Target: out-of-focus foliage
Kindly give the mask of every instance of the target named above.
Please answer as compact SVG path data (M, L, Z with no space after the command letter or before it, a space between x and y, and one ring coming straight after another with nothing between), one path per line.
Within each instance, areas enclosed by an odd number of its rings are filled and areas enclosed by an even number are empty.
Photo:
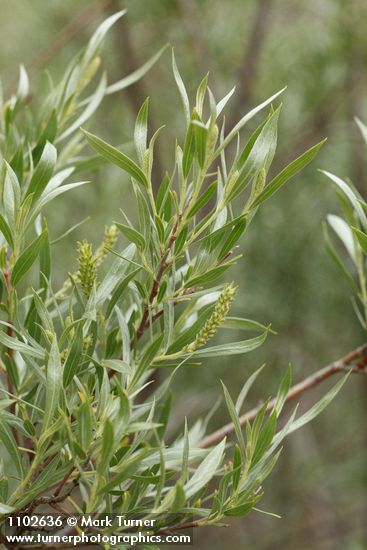
M367 180L364 146L352 120L355 114L363 120L367 111L366 96L366 68L367 36L365 32L366 4L363 0L320 0L316 2L284 0L231 0L230 4L217 0L129 0L125 2L53 1L2 0L0 23L2 46L0 57L1 73L6 82L17 81L17 67L22 61L41 88L46 80L42 73L49 55L54 58L52 73L55 77L71 55L80 48L102 11L114 11L120 7L129 9L129 23L119 23L107 44L105 55L115 80L141 64L169 40L180 59L180 69L191 95L198 84L197 75L211 70L212 88L223 95L236 83L236 94L228 105L229 123L256 101L287 84L279 132L278 167L308 146L327 136L329 140L318 158L317 165L344 178L348 175L362 194ZM262 208L258 215L257 228L248 230L244 260L238 273L249 290L232 307L233 314L257 318L272 325L278 334L245 361L238 361L235 373L226 361L187 378L185 386L180 379L180 390L185 394L185 409L176 409L177 416L215 401L218 374L229 387L237 387L265 358L271 345L272 361L264 384L272 393L283 366L292 361L297 378L344 353L363 340L364 332L355 321L346 287L325 252L321 224L326 212L338 210L334 195L314 166L299 178L295 187L289 187ZM288 442L287 476L273 477L272 490L263 505L284 515L280 532L277 520L260 515L222 534L206 532L200 547L220 547L230 539L232 547L261 549L277 547L318 548L363 548L365 519L366 443L359 424L365 416L365 381L351 380L339 403L315 426L308 428ZM133 90L107 99L109 118L98 116L93 128L114 143L129 141L135 114L146 96L151 94L151 121L155 128L157 115L170 125L162 133L156 152L164 162L173 150L172 136L183 129L178 100L173 100L173 86L168 60L164 58ZM52 214L56 237L64 231L66 217L74 223L92 213L93 224L87 222L59 244L59 262L55 270L61 284L65 276L64 253L75 255L75 240L86 237L97 242L107 219L116 219L121 202L132 203L128 182L103 167L102 180L108 182L108 194L103 185L90 187L87 195L75 190L72 205L61 199ZM202 388L201 403L192 398L194 385ZM274 244L275 234L283 245L280 251ZM78 15L90 11L90 17Z

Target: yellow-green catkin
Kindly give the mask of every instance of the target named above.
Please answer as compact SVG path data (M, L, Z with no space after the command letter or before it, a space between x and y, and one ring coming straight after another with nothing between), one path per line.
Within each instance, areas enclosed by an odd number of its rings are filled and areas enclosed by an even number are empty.
M87 334L83 339L82 349L82 353L83 355L88 353L89 349L93 342L93 338L91 334Z
M209 339L213 337L223 323L228 313L231 304L234 298L237 288L232 283L225 286L220 295L215 306L212 314L201 329L192 343L183 348L183 352L187 353L191 353L206 344Z
M205 160L206 158L205 165L205 169L207 169L211 163L212 161L212 156L218 139L219 129L218 131L218 126L215 124L210 127L207 139L206 147Z
M142 168L144 173L150 178L152 168L151 163L151 153L149 149L146 149L146 150L143 155L142 164Z
M262 168L258 173L252 187L250 196L247 202L245 209L245 211L247 211L252 208L251 207L252 204L261 193L264 190L266 182L266 172L265 168Z
M238 179L239 175L240 174L238 170L235 170L229 177L227 183L225 187L225 197L228 197L230 194L232 190Z
M78 279L83 289L85 295L86 295L88 298L95 283L97 278L97 263L92 251L92 245L85 240L82 241L78 243L78 260L79 268L77 273Z
M105 226L104 237L102 242L95 252L93 256L93 260L95 263L96 270L102 263L108 254L109 250L113 248L117 240L118 236L118 230L116 225L113 224L109 226ZM63 286L57 294L57 298L62 299L67 298L67 293L71 287L71 283L69 279L64 282ZM80 268L77 272L73 274L73 277L76 282L81 282L80 277L81 273ZM79 247L83 243L79 243Z
M88 353L89 349L93 342L93 338L92 335L88 334L83 338L82 347L82 355L86 355ZM70 346L67 346L65 349L60 352L60 357L62 364L66 359L70 351Z
M96 267L99 267L104 260L108 253L109 249L113 248L117 240L118 236L118 230L117 225L113 224L109 226L105 226L104 236L103 240L101 244L95 252L94 257L96 263Z
M89 64L85 69L82 74L81 78L77 84L76 90L77 92L81 92L89 83L93 78L100 67L101 59L99 56L96 56Z

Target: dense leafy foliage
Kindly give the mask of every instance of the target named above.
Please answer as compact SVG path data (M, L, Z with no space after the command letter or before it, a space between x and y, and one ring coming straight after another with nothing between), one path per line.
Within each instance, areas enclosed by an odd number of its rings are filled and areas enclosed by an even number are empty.
M159 57L161 51L136 73L110 86L103 72L93 93L88 92L99 71L99 51L106 32L121 13L106 20L70 66L58 85L52 84L39 113L31 113L27 73L21 68L18 91L1 106L1 266L2 316L0 333L2 380L1 384L0 437L4 452L0 485L1 511L35 510L39 505L65 501L74 512L114 512L131 516L156 514L158 531L167 528L167 513L181 513L169 521L172 531L194 517L199 524L216 524L225 516L243 516L250 512L262 496L262 484L276 463L284 437L315 417L329 402L343 384L343 379L315 406L295 420L296 410L279 431L276 425L292 380L288 370L282 380L272 412L265 415L266 403L243 434L239 416L258 371L245 384L235 403L225 387L224 398L237 435L236 447L223 440L208 450L202 444L209 417L189 427L184 418L167 445L164 438L174 398L169 391L172 379L183 368L195 368L215 357L245 354L263 344L271 328L251 320L228 315L237 289L233 283L223 283L223 274L241 258L236 252L238 240L244 235L259 207L314 158L322 143L313 146L274 176L268 176L276 149L279 108L272 107L280 91L244 115L227 134L222 114L234 90L217 103L205 77L199 85L193 107L173 56L173 73L182 101L187 133L176 147L172 170L164 175L156 193L152 185L154 145L159 136L159 129L148 139L148 99L143 104L137 116L134 134L136 160L80 126L87 122L106 94L117 91L143 75ZM130 176L136 199L137 225L132 224L123 210L121 218L107 227L101 244L96 250L85 240L78 245L78 268L56 292L52 283L52 241L43 212L45 206L62 194L87 183L74 178L102 163L109 162ZM235 329L257 334L236 342L212 344L217 331ZM256 130L241 145L243 129L254 116L267 108L268 112ZM159 371L164 373L157 385L152 384ZM98 156L89 156L90 145Z

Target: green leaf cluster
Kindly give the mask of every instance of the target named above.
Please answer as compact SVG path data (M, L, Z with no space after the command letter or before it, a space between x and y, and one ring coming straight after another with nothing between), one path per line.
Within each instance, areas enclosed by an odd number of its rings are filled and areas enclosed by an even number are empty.
M235 405L225 387L224 396L237 438L236 447L224 440L207 450L199 444L205 434L205 421L189 428L184 418L165 442L173 398L169 387L182 366L210 368L210 357L246 354L260 346L272 331L260 322L229 315L235 289L222 276L241 258L242 239L260 206L312 159L322 144L317 144L276 174L271 167L276 148L279 109L273 106L281 90L244 115L234 128L226 132L223 113L233 91L217 102L205 77L198 86L194 105L189 97L173 56L173 74L183 103L186 132L176 143L172 169L153 182L154 146L159 134L149 129L149 103L146 99L137 116L134 133L136 156L132 158L100 137L78 127L87 123L106 95L122 89L144 75L159 58L161 51L134 73L112 85L100 69L100 50L109 27L122 16L123 11L105 20L78 56L69 64L60 82L44 97L40 111L28 117L28 80L22 67L18 92L0 105L0 240L1 359L0 444L4 459L0 474L0 515L12 510L36 509L46 494L50 503L66 499L75 512L101 512L147 516L156 513L156 530L167 528L167 513L180 512L169 528L179 527L190 516L205 524L219 523L224 516L244 516L252 510L262 495L263 482L276 463L280 444L285 436L321 411L324 401L306 417L295 420L295 412L279 431L276 424L291 383L289 371L281 383L274 408L267 416L265 403L253 422L242 429L238 415L257 373L247 380ZM59 290L52 283L53 245L61 239L51 239L43 208L60 195L86 183L71 179L99 163L99 158L121 171L121 178L128 176L136 201L137 223L132 225L125 212L107 228L101 244L94 254L87 240L79 245L79 270L70 269L69 278ZM362 225L348 240L365 250L364 210L357 198L343 188ZM267 110L254 132L246 134L246 125L256 115ZM224 328L252 334L238 341L231 340ZM161 383L149 390L159 368ZM216 341L218 331L228 337Z

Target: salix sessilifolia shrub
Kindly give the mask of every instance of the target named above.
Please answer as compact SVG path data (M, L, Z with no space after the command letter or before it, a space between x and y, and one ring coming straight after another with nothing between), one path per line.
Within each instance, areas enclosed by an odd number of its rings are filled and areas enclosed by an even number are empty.
M240 259L237 245L264 201L313 159L321 144L316 144L276 175L268 177L276 146L279 108L272 107L281 91L248 112L229 132L225 130L223 112L234 90L217 103L204 77L192 105L173 58L173 73L182 101L187 131L175 148L172 171L164 174L156 190L152 182L155 143L159 136L159 129L148 140L148 99L140 108L134 129L135 159L86 130L80 130L106 94L120 89L142 76L159 57L159 53L134 74L111 86L100 74L99 50L106 31L121 14L104 21L83 51L71 63L60 82L44 97L39 111L32 113L26 71L21 69L18 92L1 105L1 256L1 370L0 436L1 446L0 513L46 510L57 504L75 512L124 514L128 517L156 515L155 530L175 529L194 519L197 525L216 524L225 516L242 516L250 512L262 496L262 483L275 465L283 438L316 416L338 391L342 381L308 412L296 419L295 411L279 431L276 424L291 382L289 369L284 377L270 415L265 414L267 402L243 433L239 419L248 392L260 370L248 378L235 403L224 387L225 401L236 432L237 445L223 439L208 448L203 442L207 422L201 419L190 427L183 417L172 438L164 439L172 402L180 397L170 393L171 380L189 365L210 368L210 358L239 355L252 351L264 342L270 329L252 320L230 316L230 307L239 286L222 276ZM77 265L70 264L70 276L59 290L52 285L52 240L43 211L45 206L62 194L84 184L79 174L103 162L109 162L128 175L136 198L137 224L132 224L124 211L120 220L106 220L106 232L99 247L84 240L77 245ZM254 332L252 337L216 345L215 334L223 329L230 335L232 330ZM265 109L269 110L256 130L243 141L242 132L249 120ZM161 373L160 384L147 391L159 368ZM96 78L99 84L91 95L88 90Z

